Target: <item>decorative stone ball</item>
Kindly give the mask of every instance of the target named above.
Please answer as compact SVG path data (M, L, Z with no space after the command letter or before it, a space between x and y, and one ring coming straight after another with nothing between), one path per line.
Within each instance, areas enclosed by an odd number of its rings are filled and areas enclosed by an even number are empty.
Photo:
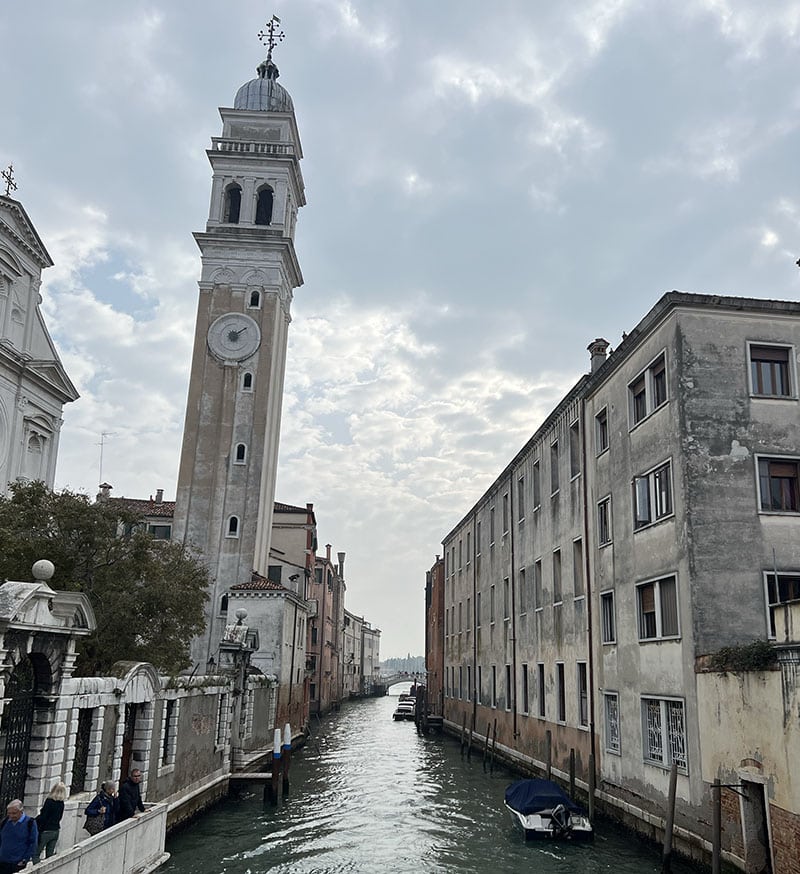
M235 616L240 622L244 620L247 616L247 610L243 608L238 608L235 612Z
M32 567L32 572L35 580L44 581L51 579L55 571L55 566L51 561L44 559L35 562Z

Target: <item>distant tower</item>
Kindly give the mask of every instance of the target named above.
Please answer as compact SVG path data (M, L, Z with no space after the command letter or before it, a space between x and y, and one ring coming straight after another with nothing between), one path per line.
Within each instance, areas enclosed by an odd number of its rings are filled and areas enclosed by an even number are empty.
M274 33L275 18L269 28L268 54L254 79L243 85L236 94L233 108L220 108L224 131L207 152L213 171L210 210L205 232L194 235L202 254L200 289L186 417L176 499L174 538L187 544L205 560L213 578L205 634L192 643L192 659L204 667L210 656L215 658L225 624L226 591L233 585L250 581L252 570L267 577L290 308L294 289L303 283L293 241L298 208L306 204L300 164L301 148L291 97L277 81L279 71L272 61L272 48L283 35Z

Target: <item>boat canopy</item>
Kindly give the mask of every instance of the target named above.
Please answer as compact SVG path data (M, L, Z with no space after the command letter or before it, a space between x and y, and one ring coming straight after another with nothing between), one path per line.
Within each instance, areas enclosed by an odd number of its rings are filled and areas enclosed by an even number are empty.
M515 782L508 786L505 793L505 803L514 810L525 816L551 809L562 803L570 812L585 814L585 809L571 800L567 794L554 782L543 779L524 779Z

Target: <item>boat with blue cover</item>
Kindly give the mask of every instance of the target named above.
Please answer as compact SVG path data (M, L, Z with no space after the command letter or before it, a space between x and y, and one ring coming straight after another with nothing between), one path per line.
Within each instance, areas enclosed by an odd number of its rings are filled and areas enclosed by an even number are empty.
M593 829L585 809L571 800L558 784L545 779L524 779L514 782L506 788L504 803L511 815L514 822L523 829L526 838L537 838L567 840L593 840Z

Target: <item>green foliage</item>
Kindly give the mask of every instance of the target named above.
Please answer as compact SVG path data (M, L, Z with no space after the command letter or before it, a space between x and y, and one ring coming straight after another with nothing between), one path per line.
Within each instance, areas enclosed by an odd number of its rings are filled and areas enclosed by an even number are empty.
M777 658L774 646L769 641L757 640L749 644L723 648L710 656L709 665L712 670L727 672L740 672L769 670L776 664Z
M82 591L89 597L97 620L97 631L80 642L76 672L83 675L101 675L120 659L150 662L163 673L176 673L189 664L189 641L204 628L204 609L209 581L205 567L179 544L155 540L144 529L141 516L112 502L92 503L87 496L66 491L53 493L41 483L11 484L9 496L0 498L0 579L31 580L31 564L44 557L55 563L55 575L48 585L57 590Z

